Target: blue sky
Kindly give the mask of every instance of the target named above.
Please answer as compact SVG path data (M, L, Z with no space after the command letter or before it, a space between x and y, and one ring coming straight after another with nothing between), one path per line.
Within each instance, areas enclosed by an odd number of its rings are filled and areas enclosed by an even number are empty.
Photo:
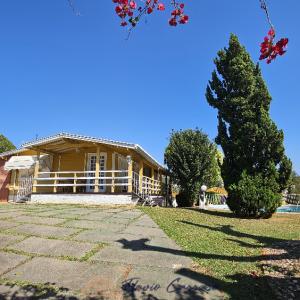
M112 0L73 0L82 16L76 18L65 0L22 0L1 0L0 5L0 41L1 45L0 66L0 87L1 120L0 131L18 146L23 142L63 131L139 143L161 162L171 129L202 128L212 139L216 136L217 126L216 112L205 101L205 89L214 66L212 61L219 49L227 45L230 32L236 33L256 62L259 55L259 44L268 30L268 25L258 1L222 0L212 1L186 0L186 12L190 17L190 24L175 28L168 26L169 11L157 12L148 18L147 24L141 24L126 42L126 31L119 26L119 19L114 15ZM299 57L300 39L298 31L300 20L298 16L300 9L300 1L269 1L271 15L279 37L288 36L290 40L288 53L270 65L262 64L262 71L272 96L271 116L280 128L284 130L286 151L294 164L294 168L300 173L299 117L300 113L299 86Z

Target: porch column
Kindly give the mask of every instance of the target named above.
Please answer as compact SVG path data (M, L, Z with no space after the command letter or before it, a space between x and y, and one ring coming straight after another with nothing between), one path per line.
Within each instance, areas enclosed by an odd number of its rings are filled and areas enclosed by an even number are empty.
M115 191L115 181L114 176L115 178L115 173L113 171L115 171L116 167L115 166L115 152L112 153L112 172L111 174L112 178L111 193L114 193ZM118 174L117 175L118 177Z
M129 155L125 158L127 158L128 166L128 193L132 193L132 176L133 176L132 172L133 170L132 159L130 155Z
M143 161L140 161L139 166L139 193L142 194L143 192Z
M37 192L37 187L35 185L39 182L35 179L38 177L39 169L40 152L41 151L38 151L37 154L37 160L35 164L34 172L34 176L33 187L32 192L35 193Z
M154 168L151 168L151 180L152 178L151 183L151 193L154 194L155 194L155 188L154 179L155 181L154 172Z
M57 188L58 180L55 178L59 177L59 174L58 173L54 173L54 182L53 193L57 193ZM58 164L57 171L60 171L61 159L61 155L58 155ZM53 158L53 162L55 158L56 159L57 159L57 155L54 155Z
M96 180L96 176L97 177L99 177L100 169L100 149L101 148L97 147L96 156L96 160L95 177L95 185L94 192L97 193L99 192L99 179L97 178Z

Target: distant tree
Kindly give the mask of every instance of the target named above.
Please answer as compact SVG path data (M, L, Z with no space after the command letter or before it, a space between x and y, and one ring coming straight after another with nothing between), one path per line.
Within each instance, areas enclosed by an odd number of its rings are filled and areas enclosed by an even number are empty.
M5 135L0 134L0 153L1 153L15 149L17 148L4 136Z
M171 175L172 181L180 187L180 194L186 204L187 205L192 206L197 200L201 185L205 184L209 186L213 186L219 181L219 175L218 154L216 145L210 141L207 135L198 129L194 130L188 129L189 130L172 131L169 143L165 151L165 162L167 165Z
M300 194L300 176L294 171L292 171L291 180L291 184L289 188L289 192L292 193L296 194Z
M280 204L280 192L287 187L290 178L292 165L290 160L286 157L283 144L284 133L279 130L269 116L271 97L261 74L259 66L254 64L246 50L239 42L235 35L231 35L228 47L218 52L218 56L214 61L217 69L212 74L212 78L207 88L206 98L209 104L218 110L218 134L216 141L222 148L225 156L222 168L222 175L225 186L229 193L228 204L231 210L240 216L263 217L270 216Z

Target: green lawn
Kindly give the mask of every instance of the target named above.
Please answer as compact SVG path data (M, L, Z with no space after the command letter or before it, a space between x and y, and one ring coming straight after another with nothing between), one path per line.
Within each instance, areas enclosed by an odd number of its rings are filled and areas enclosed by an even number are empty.
M229 295L232 299L272 299L273 295L268 286L267 282L268 278L262 275L261 269L264 258L262 254L264 247L268 247L284 240L300 239L300 214L280 214L274 215L271 219L261 220L237 219L230 212L200 211L189 209L158 208L142 207L141 209L149 215L165 231L167 235L173 239L180 245L187 255L193 258L196 263L197 269L203 279L211 282L220 288Z

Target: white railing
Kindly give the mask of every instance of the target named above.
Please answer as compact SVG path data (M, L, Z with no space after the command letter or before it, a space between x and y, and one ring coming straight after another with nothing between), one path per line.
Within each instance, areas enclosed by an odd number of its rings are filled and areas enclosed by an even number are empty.
M141 181L139 174L135 172L132 172L132 177L128 175L128 170L99 170L99 176L96 176L96 171L69 171L47 172L39 172L37 177L33 179L33 187L38 188L53 188L53 192L57 192L57 188L66 188L70 187L73 188L73 193L78 192L77 188L83 187L85 193L87 187L92 187L93 190L97 185L98 188L111 187L111 191L114 192L116 187L127 187L132 186L132 192L138 195L149 196L149 195L160 194L161 190L161 182L146 176L143 176Z
M21 200L31 195L32 191L32 186L33 176L27 176L19 181L18 192L17 190L16 201L17 201Z
M139 195L141 194L140 187L140 178L138 173L134 172L132 174L132 190L134 194Z
M129 186L131 177L128 176L128 170L99 170L99 176L96 176L96 171L69 171L47 172L39 172L37 178L34 178L34 182L33 186L37 188L42 187L53 187L54 189L58 187L73 187L73 192L76 192L76 187L105 187L103 186L120 187Z
M286 200L287 203L291 204L300 205L300 194L288 194Z
M161 189L161 182L157 180L155 180L149 177L143 176L142 181L142 190L143 194L147 195L158 194L160 193Z

